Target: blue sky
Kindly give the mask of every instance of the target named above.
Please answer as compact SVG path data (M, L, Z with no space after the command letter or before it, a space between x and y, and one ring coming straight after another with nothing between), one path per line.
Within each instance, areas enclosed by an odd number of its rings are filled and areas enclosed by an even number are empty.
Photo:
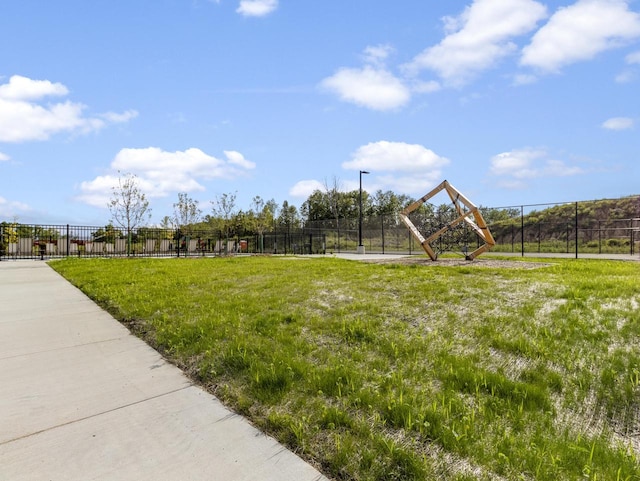
M187 192L209 214L212 200L225 193L236 193L238 209L249 209L254 195L300 205L314 189L338 182L346 191L358 188L358 170L371 171L363 179L363 188L371 193L379 189L420 197L445 178L476 204L495 206L618 197L640 193L640 0L543 1L525 0L393 0L313 0L0 0L0 220L41 223L77 223L104 225L110 219L106 205L119 170L136 174L151 203L153 224L172 212L179 192Z

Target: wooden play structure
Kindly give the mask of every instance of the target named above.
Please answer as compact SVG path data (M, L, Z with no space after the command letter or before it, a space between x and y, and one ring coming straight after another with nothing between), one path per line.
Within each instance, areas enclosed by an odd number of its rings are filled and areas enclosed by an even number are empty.
M445 180L424 196L401 211L399 215L401 219L414 237L433 261L437 260L437 254L432 245L438 238L462 222L464 222L471 228L484 243L471 253L464 252L466 260L472 260L495 245L495 241L482 216L478 208L448 182ZM422 234L409 218L409 214L419 208L420 206L443 190L447 192L459 216L426 238Z

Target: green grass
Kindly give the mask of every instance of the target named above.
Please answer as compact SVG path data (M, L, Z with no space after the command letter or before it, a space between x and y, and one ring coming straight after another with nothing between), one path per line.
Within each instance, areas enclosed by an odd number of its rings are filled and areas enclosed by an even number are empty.
M539 242L525 242L523 246L519 240L512 243L503 243L497 244L491 248L492 252L513 253L519 253L523 250L527 253L566 253L570 254L575 253L576 245L574 239L568 242L560 240L546 240ZM599 241L578 242L578 248L579 254L618 254L629 255L631 252L631 246L630 239L614 239L616 238ZM635 242L633 252L639 252L640 246L640 242Z
M559 259L535 269L470 265L453 267L425 261L425 265L370 264L327 258L258 257L202 259L71 259L53 262L52 266L226 403L320 468L332 479L359 480L479 479L594 480L638 480L639 474L640 386L640 263Z

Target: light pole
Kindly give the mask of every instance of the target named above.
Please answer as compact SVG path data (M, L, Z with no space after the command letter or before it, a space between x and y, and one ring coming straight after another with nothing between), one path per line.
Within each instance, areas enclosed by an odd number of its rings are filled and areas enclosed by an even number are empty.
M365 248L362 242L362 221L363 217L362 198L362 174L368 174L371 172L360 170L359 173L359 232L357 254L365 254Z

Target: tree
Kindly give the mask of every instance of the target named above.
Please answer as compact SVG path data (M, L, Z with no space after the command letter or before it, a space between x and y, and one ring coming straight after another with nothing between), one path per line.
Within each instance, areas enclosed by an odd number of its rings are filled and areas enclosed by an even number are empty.
M326 193L318 189L316 189L301 206L301 214L309 222L334 218L333 213L332 213Z
M399 195L389 190L385 192L379 190L375 192L372 200L373 210L376 215L393 215L398 213L405 207L413 202L413 199L403 193Z
M336 221L336 225L338 230L338 236L339 234L340 203L340 196L342 188L341 182L338 178L334 176L331 185L329 185L328 181L325 179L324 185L330 210L333 215L333 217Z
M262 254L264 250L264 232L272 226L277 208L277 205L273 199L267 202L266 202L259 196L255 196L252 201L254 230L259 234L259 250Z
M101 242L114 243L116 238L120 238L121 233L110 223L103 228L101 228L91 234L94 241Z
M182 192L178 194L178 202L173 204L174 210L173 221L177 227L184 230L185 226L190 226L199 222L202 211L198 208L199 201L193 199L188 196L187 193Z
M297 209L295 205L291 205L285 200L282 205L279 215L277 219L277 223L280 228L284 229L289 233L291 228L298 228L300 225L300 218Z
M140 188L137 177L133 174L129 173L121 174L119 171L118 185L112 188L112 197L108 204L113 221L121 227L126 230L128 241L128 253L130 253L131 241L131 231L141 225L146 220L150 219L151 215L151 211L148 200Z
M221 225L221 229L224 233L226 240L225 246L228 245L228 241L236 206L236 193L224 193L221 195L216 197L215 201L211 201L213 214L213 217L218 219Z
M163 229L172 229L173 227L173 222L172 218L168 216L164 216L161 220L160 223L160 227Z
M487 224L508 223L512 222L515 218L519 220L521 214L519 209L515 208L504 208L498 209L485 207L480 204L479 209L484 219Z
M19 238L17 229L18 225L15 217L13 223L5 222L0 223L0 255L4 255L6 252L8 244L13 243L17 243Z

